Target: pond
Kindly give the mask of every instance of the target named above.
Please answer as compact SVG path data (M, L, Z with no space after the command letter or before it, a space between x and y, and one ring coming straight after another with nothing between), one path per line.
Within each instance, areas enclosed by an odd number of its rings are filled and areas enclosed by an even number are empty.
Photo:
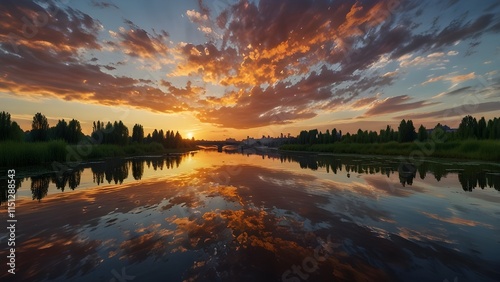
M246 153L207 151L199 151L180 155L120 159L78 164L61 173L18 170L16 201L16 276L4 272L0 274L2 281L199 281L493 281L500 277L500 164L435 159L414 165L398 157L283 154L276 152ZM4 223L7 216L7 178L1 178L1 212ZM5 228L1 234L0 258L8 255Z

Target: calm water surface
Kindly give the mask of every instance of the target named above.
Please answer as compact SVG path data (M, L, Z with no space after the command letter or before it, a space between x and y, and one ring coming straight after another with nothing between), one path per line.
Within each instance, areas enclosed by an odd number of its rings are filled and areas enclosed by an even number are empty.
M320 281L498 281L500 274L500 165L474 162L430 161L414 166L397 158L348 156L257 154L230 154L213 151L202 151L178 156L124 159L82 164L69 171L59 174L18 170L16 212L16 276L6 275L6 265L0 275L3 281ZM6 218L6 191L1 192L1 214L4 223ZM6 257L6 233L2 229L0 257ZM2 188L7 187L6 179L0 179Z

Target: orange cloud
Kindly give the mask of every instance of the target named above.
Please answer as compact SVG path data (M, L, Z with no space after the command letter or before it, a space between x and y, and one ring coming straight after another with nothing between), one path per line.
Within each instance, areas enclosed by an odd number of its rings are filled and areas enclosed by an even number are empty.
M377 69L395 59L408 66L423 66L436 59L456 55L456 51L447 52L442 48L464 39L477 38L489 32L496 32L494 14L484 14L463 23L452 21L442 28L438 27L423 35L414 28L420 24L408 17L418 5L396 11L392 0L378 1L324 1L320 0L287 2L272 0L262 0L258 2L240 1L215 14L200 0L198 10L188 10L185 14L206 39L206 43L173 42L166 31L148 31L125 19L126 28L104 34L112 38L100 41L104 28L100 22L89 15L58 3L49 2L42 6L35 3L4 1L0 3L0 15L5 21L0 22L0 35L2 70L0 89L17 95L40 95L107 105L122 105L164 112L192 111L200 121L235 128L249 128L277 124L284 124L314 117L323 112L330 112L350 104L356 110L374 104L365 115L372 116L431 105L422 101L410 102L401 96L378 102L373 96L398 78L398 72L376 73ZM114 71L121 71L119 63L96 64L102 54L91 54L98 51L112 51L118 56L125 54L128 59L138 58L142 68L155 68L168 78L179 77L192 82L183 87L161 80L143 80L132 77L113 75ZM27 36L20 18L37 16L42 21L44 13L51 16L42 28L38 28L35 36ZM452 74L431 78L423 84L441 81L449 81L454 84L476 78L475 72L462 75ZM211 88L211 84L221 87L223 94L206 97L204 88ZM104 8L115 7L106 2L95 2L94 6ZM420 54L413 60L409 54ZM390 110L392 104L398 110ZM365 98L357 99L363 93Z
M420 212L430 218L444 222L449 223L456 225L471 226L483 226L488 228L492 228L492 226L491 225L471 220L469 220L457 217L440 217L439 215L426 212Z
M442 81L449 81L453 83L453 84L457 84L462 82L476 78L475 72L470 72L472 73L461 75L453 75L449 74L447 75L443 75L431 78L426 81L421 84L424 85L435 82Z

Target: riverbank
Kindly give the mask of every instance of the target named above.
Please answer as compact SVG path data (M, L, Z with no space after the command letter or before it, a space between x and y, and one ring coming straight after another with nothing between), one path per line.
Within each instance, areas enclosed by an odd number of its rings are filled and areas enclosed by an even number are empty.
M197 149L195 148L186 148L166 149L160 143L140 144L131 144L122 146L118 145L70 145L63 141L48 141L50 142L30 143L4 142L0 143L0 167L27 166L44 164L54 162L63 162L101 159L117 157L125 157L147 155L155 154L182 153Z
M284 145L280 147L280 151L291 151L314 152L346 154L383 155L390 155L395 156L399 155L412 157L416 159L424 157L449 158L458 159L465 159L491 161L500 161L500 141L494 140L468 140L464 141L452 141L444 143L419 142L405 143L390 142L386 143L361 144L359 143L342 143L305 145L293 144Z

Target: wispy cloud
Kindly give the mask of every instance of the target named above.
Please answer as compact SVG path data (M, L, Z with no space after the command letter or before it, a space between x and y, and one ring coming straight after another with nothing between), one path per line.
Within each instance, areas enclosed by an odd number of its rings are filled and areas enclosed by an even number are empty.
M169 51L168 42L169 34L163 30L158 33L151 34L145 30L140 28L132 22L128 20L125 21L129 29L121 28L118 33L113 33L120 39L119 45L128 56L139 57L153 59L158 55L163 56L167 56Z
M458 75L454 75L454 73L446 75L436 76L438 77L432 77L421 84L424 85L435 82L442 81L447 81L451 82L455 85L463 82L469 80L476 78L475 72L472 72L468 74Z
M364 113L362 117L370 117L379 115L392 113L410 110L414 110L428 106L438 104L435 102L421 101L409 102L412 98L407 95L402 95L400 96L390 97L374 103L372 107Z
M107 1L102 1L92 0L92 4L94 7L103 8L110 8L119 9L119 7L115 4L111 2Z
M397 117L395 117L400 119L403 118L418 120L421 119L429 119L431 118L440 120L439 119L451 117L462 117L466 115L470 115L494 111L498 111L500 108L500 102L483 102L485 103L473 104L466 104L447 108L436 111L420 113L415 113Z

